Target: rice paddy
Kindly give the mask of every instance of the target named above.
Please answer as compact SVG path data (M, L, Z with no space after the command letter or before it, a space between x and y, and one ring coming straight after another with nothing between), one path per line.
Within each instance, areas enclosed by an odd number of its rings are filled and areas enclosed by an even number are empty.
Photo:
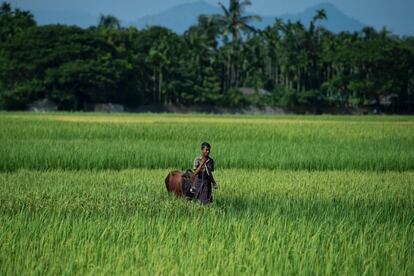
M61 274L195 274L246 275L327 274L412 275L414 271L414 116L280 116L123 114L119 115L68 113L35 114L25 113L0 113L0 275ZM171 169L189 169L202 141L210 141L216 165L215 177L220 187L214 191L214 203L207 207L170 196L165 191L164 178Z

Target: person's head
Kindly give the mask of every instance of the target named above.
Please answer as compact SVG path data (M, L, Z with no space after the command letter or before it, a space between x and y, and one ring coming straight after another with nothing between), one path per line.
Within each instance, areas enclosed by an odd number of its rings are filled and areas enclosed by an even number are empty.
M204 157L208 157L210 153L211 145L209 143L205 142L204 141L201 145L201 152Z

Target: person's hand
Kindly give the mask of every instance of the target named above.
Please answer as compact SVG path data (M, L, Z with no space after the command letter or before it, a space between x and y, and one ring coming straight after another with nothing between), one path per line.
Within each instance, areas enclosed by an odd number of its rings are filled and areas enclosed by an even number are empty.
M203 157L201 158L200 159L200 165L204 165L206 163L207 159Z
M217 183L213 183L213 189L219 189L219 187Z

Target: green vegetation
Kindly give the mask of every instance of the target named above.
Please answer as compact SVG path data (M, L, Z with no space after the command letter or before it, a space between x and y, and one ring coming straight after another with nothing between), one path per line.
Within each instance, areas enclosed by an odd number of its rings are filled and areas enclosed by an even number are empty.
M252 28L251 24L257 17L244 15L244 9L251 1L230 0L228 7L221 4L224 14L212 16L200 16L197 23L181 35L159 26L138 30L134 27L123 28L115 17L103 15L97 25L84 29L74 26L56 25L38 26L30 13L14 9L7 2L0 5L0 109L15 110L26 109L30 103L40 99L47 99L56 103L59 110L92 110L95 103L121 103L131 110L141 105L198 104L226 107L259 106L273 106L311 110L318 113L322 110L349 109L363 107L375 112L414 112L414 39L410 37L397 37L385 29L378 31L368 26L359 32L334 34L318 24L330 16L322 10L318 11L308 26L298 22L285 22L276 18L274 24L260 31ZM263 88L271 93L246 95L239 91L244 87L254 88L258 91Z
M34 274L171 274L271 274L329 274L412 275L414 271L414 142L414 117L280 116L151 115L115 115L68 113L42 114L0 113L0 274L11 275ZM215 176L220 186L214 193L214 202L209 208L167 195L163 181L169 170L189 167L203 139L210 141L217 168Z
M3 113L0 119L0 144L0 170L10 171L22 168L42 170L53 169L112 169L145 168L178 168L185 169L192 166L192 160L198 152L198 145L206 139L214 145L219 145L214 151L217 157L217 166L222 168L320 170L393 170L402 171L414 169L414 121L412 117L339 117L331 116L309 117L260 117L201 115L117 115L111 116L96 114L80 115L63 114L31 115L15 113Z
M0 272L7 275L76 273L81 274L111 273L148 274L158 273L205 274L332 274L411 275L414 270L414 227L413 223L414 203L414 174L410 172L401 173L347 172L323 172L247 170L232 169L216 171L221 187L215 194L216 202L209 208L167 196L162 182L167 170L136 169L119 172L61 171L41 172L20 170L16 173L0 173Z

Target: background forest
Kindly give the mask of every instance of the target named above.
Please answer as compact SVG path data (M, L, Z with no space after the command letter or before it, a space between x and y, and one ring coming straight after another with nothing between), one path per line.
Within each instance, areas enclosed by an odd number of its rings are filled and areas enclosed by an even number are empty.
M131 110L142 105L204 105L226 107L266 106L288 108L300 107L311 108L316 112L324 108L367 108L373 112L414 112L414 37L399 37L385 29L378 31L368 26L357 32L332 33L319 24L330 16L323 10L318 11L308 26L298 22L286 22L276 18L273 25L260 30L253 28L250 23L261 18L245 14L245 8L251 2L231 0L227 5L221 5L223 13L211 16L199 16L197 25L192 26L182 35L177 34L167 28L156 26L139 29L135 27L122 27L118 19L110 15L102 15L97 25L86 28L63 25L52 25L38 26L31 12L13 8L9 3L3 3L0 8L0 109L13 110L23 110L36 100L47 99L55 103L59 110L91 110L95 103L108 103L121 104ZM242 93L245 87L253 89L254 93Z

